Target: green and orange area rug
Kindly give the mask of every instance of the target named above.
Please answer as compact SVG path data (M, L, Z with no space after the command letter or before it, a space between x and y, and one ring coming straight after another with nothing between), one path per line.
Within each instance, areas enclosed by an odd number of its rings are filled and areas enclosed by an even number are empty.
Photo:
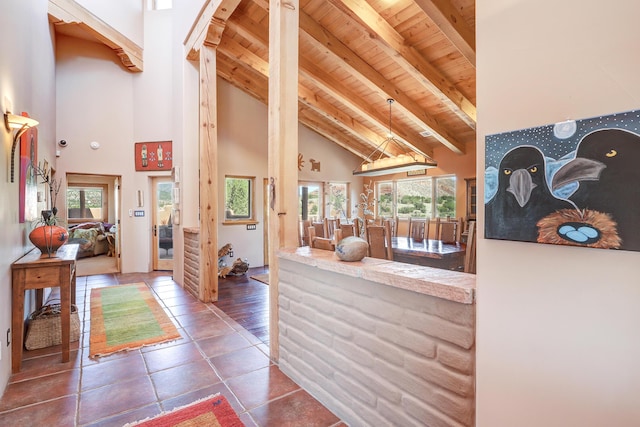
M175 326L166 314L145 283L131 284L91 289L91 301L90 358L108 355L123 350L128 350L178 339L180 335Z
M198 426L217 427L244 427L244 425L240 420L224 396L217 394L169 412L163 413L155 417L133 423L128 424L124 427L194 427Z

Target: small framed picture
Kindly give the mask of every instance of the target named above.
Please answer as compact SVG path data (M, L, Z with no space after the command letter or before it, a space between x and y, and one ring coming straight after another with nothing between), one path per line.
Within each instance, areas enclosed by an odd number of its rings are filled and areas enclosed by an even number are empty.
M143 142L135 143L135 165L136 171L171 171L173 167L172 160L173 153L172 150L172 141L157 141L155 142Z
M419 170L407 171L407 176L414 176L425 175L427 174L427 170L425 169L421 169Z

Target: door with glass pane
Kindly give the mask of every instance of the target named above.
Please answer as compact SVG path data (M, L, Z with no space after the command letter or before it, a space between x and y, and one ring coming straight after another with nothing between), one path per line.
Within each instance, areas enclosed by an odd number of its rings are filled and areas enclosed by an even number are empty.
M154 270L173 270L173 220L172 216L173 212L173 183L170 177L158 177L153 179L153 195L152 199L153 207L153 266Z

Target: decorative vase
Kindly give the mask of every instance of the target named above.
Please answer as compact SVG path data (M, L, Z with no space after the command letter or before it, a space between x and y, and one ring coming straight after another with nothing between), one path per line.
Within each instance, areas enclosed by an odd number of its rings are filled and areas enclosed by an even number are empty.
M65 244L69 236L67 231L65 228L55 225L42 225L34 228L29 235L29 239L33 244L36 247L42 252L42 256L50 257L54 256L58 248Z
M340 260L349 262L360 261L367 255L368 245L367 241L361 238L353 236L349 236L339 241L336 246L335 251L336 254Z

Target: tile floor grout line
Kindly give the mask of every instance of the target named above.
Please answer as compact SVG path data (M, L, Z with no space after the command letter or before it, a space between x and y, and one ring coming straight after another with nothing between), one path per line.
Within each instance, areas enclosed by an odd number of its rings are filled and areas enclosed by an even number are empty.
M75 426L80 426L80 416L81 414L80 409L82 393L82 389L84 369L84 356L85 348L82 344L84 343L82 341L79 345L80 369L78 385L78 391L76 405L75 420ZM84 290L83 301L83 311L82 334L83 340L86 333L87 321L87 308L89 311L89 323L90 321L90 304L88 309L86 303L87 293L87 289L86 286ZM89 346L90 344L90 330L89 332ZM77 288L76 291L77 294Z

